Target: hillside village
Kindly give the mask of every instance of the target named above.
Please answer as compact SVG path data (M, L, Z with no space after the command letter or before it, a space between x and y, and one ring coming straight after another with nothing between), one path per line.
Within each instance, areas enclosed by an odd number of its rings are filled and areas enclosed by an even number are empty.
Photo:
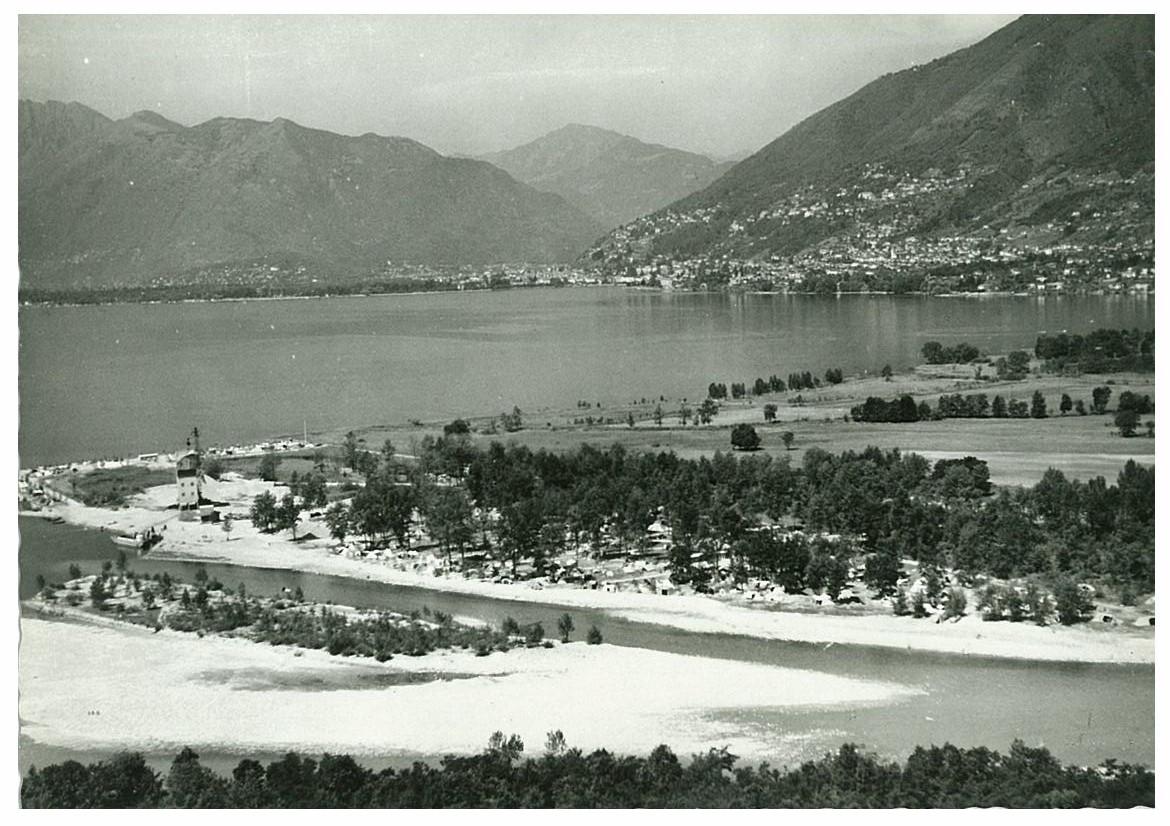
M894 172L881 165L867 165L855 184L828 190L809 184L744 219L726 220L723 206L706 206L687 211L668 210L644 217L614 232L590 255L615 282L673 289L727 289L808 292L876 292L1068 294L1146 294L1154 289L1153 243L1148 202L1153 176L1142 171L1124 178L1115 173L1085 174L1075 172L1021 185L1021 209L1035 207L1028 216L998 216L971 232L930 228L950 204L973 188L972 175L964 167L947 174L934 168L921 176ZM689 237L707 238L717 238L708 254L688 255ZM779 245L805 247L791 256L767 251ZM1036 218L1055 211L1048 203L1065 202L1063 213Z

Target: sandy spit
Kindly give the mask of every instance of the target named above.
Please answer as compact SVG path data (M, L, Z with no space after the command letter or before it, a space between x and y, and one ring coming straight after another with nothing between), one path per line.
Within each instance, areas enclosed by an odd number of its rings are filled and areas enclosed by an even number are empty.
M740 755L761 757L784 752L784 733L741 730L706 714L724 708L854 706L897 702L917 693L911 688L792 669L604 645L575 643L475 657L468 652L438 652L419 658L399 657L385 664L216 636L203 637L126 625L26 618L21 622L20 703L22 733L43 744L80 749L170 751L185 746L240 753L292 749L360 754L478 752L494 730L520 734L531 754L541 751L547 732L560 728L572 746L642 754L664 742L684 754L727 743ZM376 679L407 671L437 675L434 681L390 686Z

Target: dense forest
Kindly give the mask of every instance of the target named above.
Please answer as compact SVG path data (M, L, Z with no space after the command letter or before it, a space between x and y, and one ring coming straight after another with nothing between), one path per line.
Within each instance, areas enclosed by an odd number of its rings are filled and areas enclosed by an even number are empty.
M648 525L660 518L673 529L672 577L677 583L697 580L695 558L730 554L734 576L745 581L752 573L804 567L790 578L791 589L815 588L819 579L808 572L825 568L825 556L836 564L859 559L898 578L903 558L963 572L964 576L1082 578L1140 592L1152 592L1154 577L1154 470L1130 461L1112 484L1105 479L1073 480L1053 468L1032 488L995 488L989 484L984 461L931 462L916 454L872 448L833 454L812 447L797 468L782 456L715 454L712 458L684 459L670 452L631 453L619 444L603 450L586 444L564 454L495 442L483 450L461 435L423 438L411 485L395 483L396 472L388 466L372 470L351 504L334 503L329 516L335 535L362 534L372 543L390 535L406 536L411 511L417 507L448 556L484 546L514 567L522 561L538 573L567 545L634 554L645 549ZM834 542L784 542L779 526L796 524L807 532L836 535ZM486 513L497 514L488 530ZM441 487L427 480L448 479Z
M201 765L198 755L188 747L179 752L164 777L150 768L140 754L126 752L88 766L75 761L29 769L20 789L24 808L596 808L947 808L970 807L1046 808L1127 808L1154 805L1154 774L1143 768L1109 761L1096 768L1065 767L1044 748L1031 748L1017 740L1005 755L985 748L919 747L902 763L886 761L846 744L836 752L793 768L738 766L736 756L717 748L683 762L666 746L659 746L646 757L617 755L603 749L588 753L567 746L560 732L550 732L542 757L523 759L523 741L495 733L483 754L444 757L437 768L421 761L401 770L370 771L348 756L325 754L318 760L292 752L266 766L253 759L243 759L227 778Z

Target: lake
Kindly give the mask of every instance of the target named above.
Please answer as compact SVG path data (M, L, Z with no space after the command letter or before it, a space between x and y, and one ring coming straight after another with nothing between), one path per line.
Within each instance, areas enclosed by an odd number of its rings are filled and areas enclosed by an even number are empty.
M751 381L757 376L839 367L847 373L916 364L924 341L967 342L994 353L1033 345L1038 332L1154 325L1154 300L1135 296L932 298L905 296L816 296L693 294L606 288L550 289L268 301L19 308L20 457L22 466L177 449L193 426L199 427L209 445L259 441L281 434L334 431L351 427L491 414L519 407L526 411L572 408L577 400L611 403L645 397L702 398L710 381Z
M781 764L815 758L845 742L856 742L887 757L905 757L915 745L948 742L964 746L984 745L1002 751L1017 737L1032 745L1046 745L1060 760L1091 765L1109 757L1154 766L1154 667L1019 662L862 647L791 643L725 634L702 634L619 619L604 612L570 608L578 630L596 623L609 643L687 654L764 663L905 684L921 689L924 694L890 705L836 709L728 709L717 714L757 740L783 742L771 762ZM309 600L400 611L430 609L498 624L508 615L523 623L538 621L554 629L561 607L454 594L323 575L207 564L208 573L233 588L242 580L252 594L271 594L300 585ZM107 534L21 517L21 598L33 595L37 572L52 580L64 579L71 562L90 574L118 553ZM59 749L45 749L22 737L21 765L69 758L97 760L101 755L75 754ZM193 581L195 564L132 559L129 566L140 573L170 572L185 581ZM222 770L233 767L239 755L201 755ZM373 764L408 764L410 759L436 755L389 755ZM157 755L154 763L168 765L174 754Z

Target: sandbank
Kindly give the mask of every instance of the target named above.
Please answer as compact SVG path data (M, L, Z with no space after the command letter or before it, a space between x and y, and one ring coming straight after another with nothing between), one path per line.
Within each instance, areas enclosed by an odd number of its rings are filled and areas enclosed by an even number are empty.
M913 697L915 689L800 670L581 642L477 656L465 651L434 652L419 658L398 657L386 663L212 635L203 637L112 622L64 622L27 616L21 623L20 710L22 733L45 745L82 750L129 749L164 753L184 746L242 754L287 750L363 754L478 752L494 730L520 734L530 753L540 753L548 731L560 729L571 746L644 754L662 742L685 754L725 744L738 754L760 758L793 753L796 737L780 731L763 732L711 717L709 711L758 707L803 709L893 703ZM386 685L377 678L406 673L432 675L431 681Z

